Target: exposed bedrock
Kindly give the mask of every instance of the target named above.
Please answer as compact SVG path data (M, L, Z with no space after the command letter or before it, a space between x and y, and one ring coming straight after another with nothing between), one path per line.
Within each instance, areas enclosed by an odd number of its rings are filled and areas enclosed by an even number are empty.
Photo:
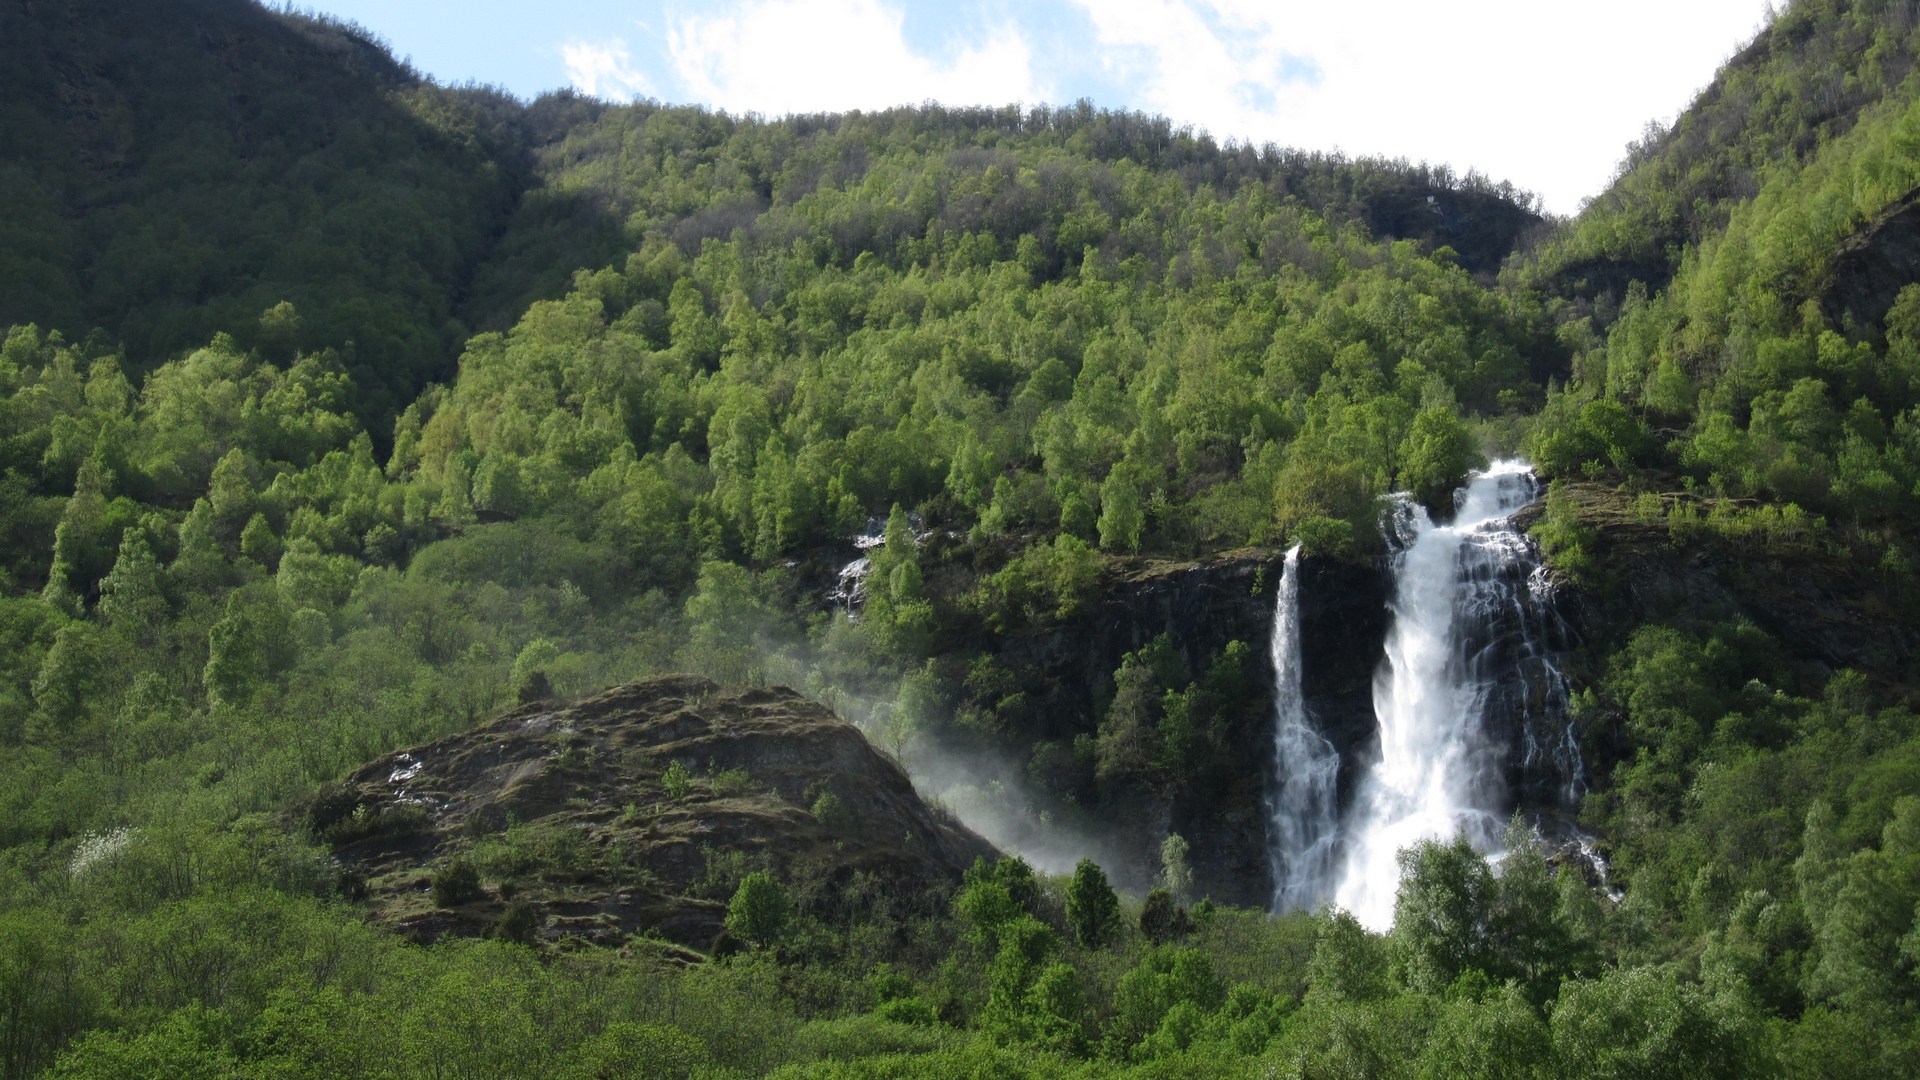
M1245 549L1194 562L1135 560L1119 565L1100 598L1061 625L999 638L994 656L1017 674L1036 705L1029 709L1035 738L1067 740L1094 732L1114 690L1113 674L1125 655L1166 634L1196 677L1233 640L1249 646L1247 673L1258 704L1231 720L1232 768L1224 784L1137 791L1111 805L1107 827L1122 864L1109 869L1120 883L1138 889L1150 882L1157 864L1158 846L1168 831L1178 832L1191 843L1197 891L1225 902L1263 907L1271 898L1266 799L1273 764L1271 703L1273 676L1268 653L1284 553L1271 549ZM1305 703L1338 748L1348 771L1374 736L1371 685L1387 626L1387 579L1382 568L1309 558L1302 561L1300 595Z
M670 676L617 687L569 707L535 703L450 738L380 757L322 793L308 809L308 825L329 842L378 922L420 940L489 932L513 898L530 904L539 937L616 944L644 932L702 951L717 938L735 879L755 867L778 870L806 905L885 904L912 909L948 892L976 857L998 855L985 841L921 800L903 770L830 710L784 687L724 690L703 678ZM429 888L434 874L458 857L478 867L479 891L450 903Z

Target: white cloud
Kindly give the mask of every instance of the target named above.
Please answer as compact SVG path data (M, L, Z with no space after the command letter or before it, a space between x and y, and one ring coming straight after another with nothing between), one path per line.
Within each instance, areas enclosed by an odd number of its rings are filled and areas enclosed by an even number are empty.
M997 0L668 0L662 35L649 33L639 66L618 37L563 47L567 76L581 91L611 98L648 95L766 114L879 108L931 99L954 105L1055 102L1080 94L1091 76L1099 105L1159 112L1226 138L1443 163L1537 190L1552 211L1568 213L1604 186L1623 151L1650 119L1671 119L1765 16L1767 0L1348 0L1044 0L1013 10ZM954 2L977 29L953 48L919 51L906 34L906 8ZM1085 16L1058 20L1060 7Z
M1352 0L1339 4L1293 0L1075 0L1093 23L1112 75L1143 88L1134 105L1206 128L1219 137L1445 162L1514 181L1543 195L1550 210L1569 212L1603 187L1625 144L1639 135L1646 120L1673 117L1763 18L1766 0L1559 0L1480 0L1471 4L1437 4L1427 0Z
M1310 88L1321 76L1316 62L1291 50L1268 10L1238 10L1217 0L1199 3L1181 0L1078 0L1094 23L1099 42L1109 50L1102 59L1110 75L1139 84L1144 99L1137 104L1225 135L1240 135L1271 126L1273 117L1285 111L1290 90Z
M666 39L675 73L691 97L734 111L780 113L868 109L933 100L954 104L1037 102L1044 97L1034 75L1030 47L1018 32L1004 25L944 63L916 53L904 39L902 11L878 0L751 0L724 13L680 16L671 22Z
M596 44L575 42L561 46L562 57L569 81L574 88L588 95L611 99L649 96L654 92L647 80L632 67L630 55L625 40L615 38Z

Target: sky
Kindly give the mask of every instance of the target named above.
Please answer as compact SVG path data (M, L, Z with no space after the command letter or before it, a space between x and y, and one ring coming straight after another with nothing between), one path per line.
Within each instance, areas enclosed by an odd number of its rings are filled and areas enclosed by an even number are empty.
M540 0L317 0L312 9L361 23L439 81L492 83L525 98L567 86L614 101L642 97L764 115L877 108L935 100L949 104L1068 103L1084 97L1101 107L1158 113L1226 140L1405 158L1476 171L1538 194L1549 212L1569 215L1608 184L1627 144L1677 115L1769 17L1766 0L1185 0Z

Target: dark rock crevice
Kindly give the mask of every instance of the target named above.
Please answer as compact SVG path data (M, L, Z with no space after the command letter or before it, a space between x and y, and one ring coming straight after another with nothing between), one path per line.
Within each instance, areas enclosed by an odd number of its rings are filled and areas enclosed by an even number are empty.
M1820 300L1824 315L1836 325L1848 326L1853 333L1876 340L1883 336L1883 321L1903 288L1920 280L1920 188L1899 198L1843 242L1831 265L1831 278Z

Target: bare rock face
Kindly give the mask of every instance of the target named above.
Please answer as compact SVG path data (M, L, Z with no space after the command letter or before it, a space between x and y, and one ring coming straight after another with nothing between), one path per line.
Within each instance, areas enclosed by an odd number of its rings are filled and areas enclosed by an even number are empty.
M716 939L738 878L756 869L777 870L803 910L937 904L976 857L998 855L988 843L920 800L905 773L830 710L784 687L723 690L704 678L671 675L615 688L571 706L529 704L463 734L379 758L323 792L308 809L309 825L333 847L374 920L419 940L497 933L618 945L639 933L703 951ZM458 861L475 868L474 886L433 889L434 876ZM510 903L518 907L519 920L505 919Z
M1247 645L1251 708L1227 719L1233 768L1216 783L1154 790L1103 808L1102 813L1127 824L1109 837L1115 862L1106 868L1123 887L1142 891L1153 883L1163 836L1176 831L1189 841L1197 891L1221 902L1260 907L1272 898L1267 795L1275 769L1271 639L1284 552L1250 547L1193 561L1142 558L1117 561L1100 594L1062 624L1006 635L993 643L995 659L1020 675L1020 688L1029 696L1034 734L1063 741L1095 733L1114 688L1112 674L1125 656L1165 633L1194 678L1232 641ZM1343 755L1342 791L1351 790L1352 771L1375 735L1371 688L1388 622L1385 568L1307 557L1301 563L1300 607L1304 693L1308 710Z
M1319 731L1333 744L1343 764L1338 785L1343 808L1357 786L1359 769L1376 748L1378 733L1372 693L1391 619L1388 604L1393 585L1390 572L1383 564L1363 565L1309 557L1301 559L1299 600L1303 703ZM1270 648L1271 631L1261 643Z
M1881 334L1883 320L1904 287L1920 280L1920 189L1899 198L1843 242L1832 264L1831 276L1821 297L1824 313L1837 324L1850 320L1858 332L1877 338Z

